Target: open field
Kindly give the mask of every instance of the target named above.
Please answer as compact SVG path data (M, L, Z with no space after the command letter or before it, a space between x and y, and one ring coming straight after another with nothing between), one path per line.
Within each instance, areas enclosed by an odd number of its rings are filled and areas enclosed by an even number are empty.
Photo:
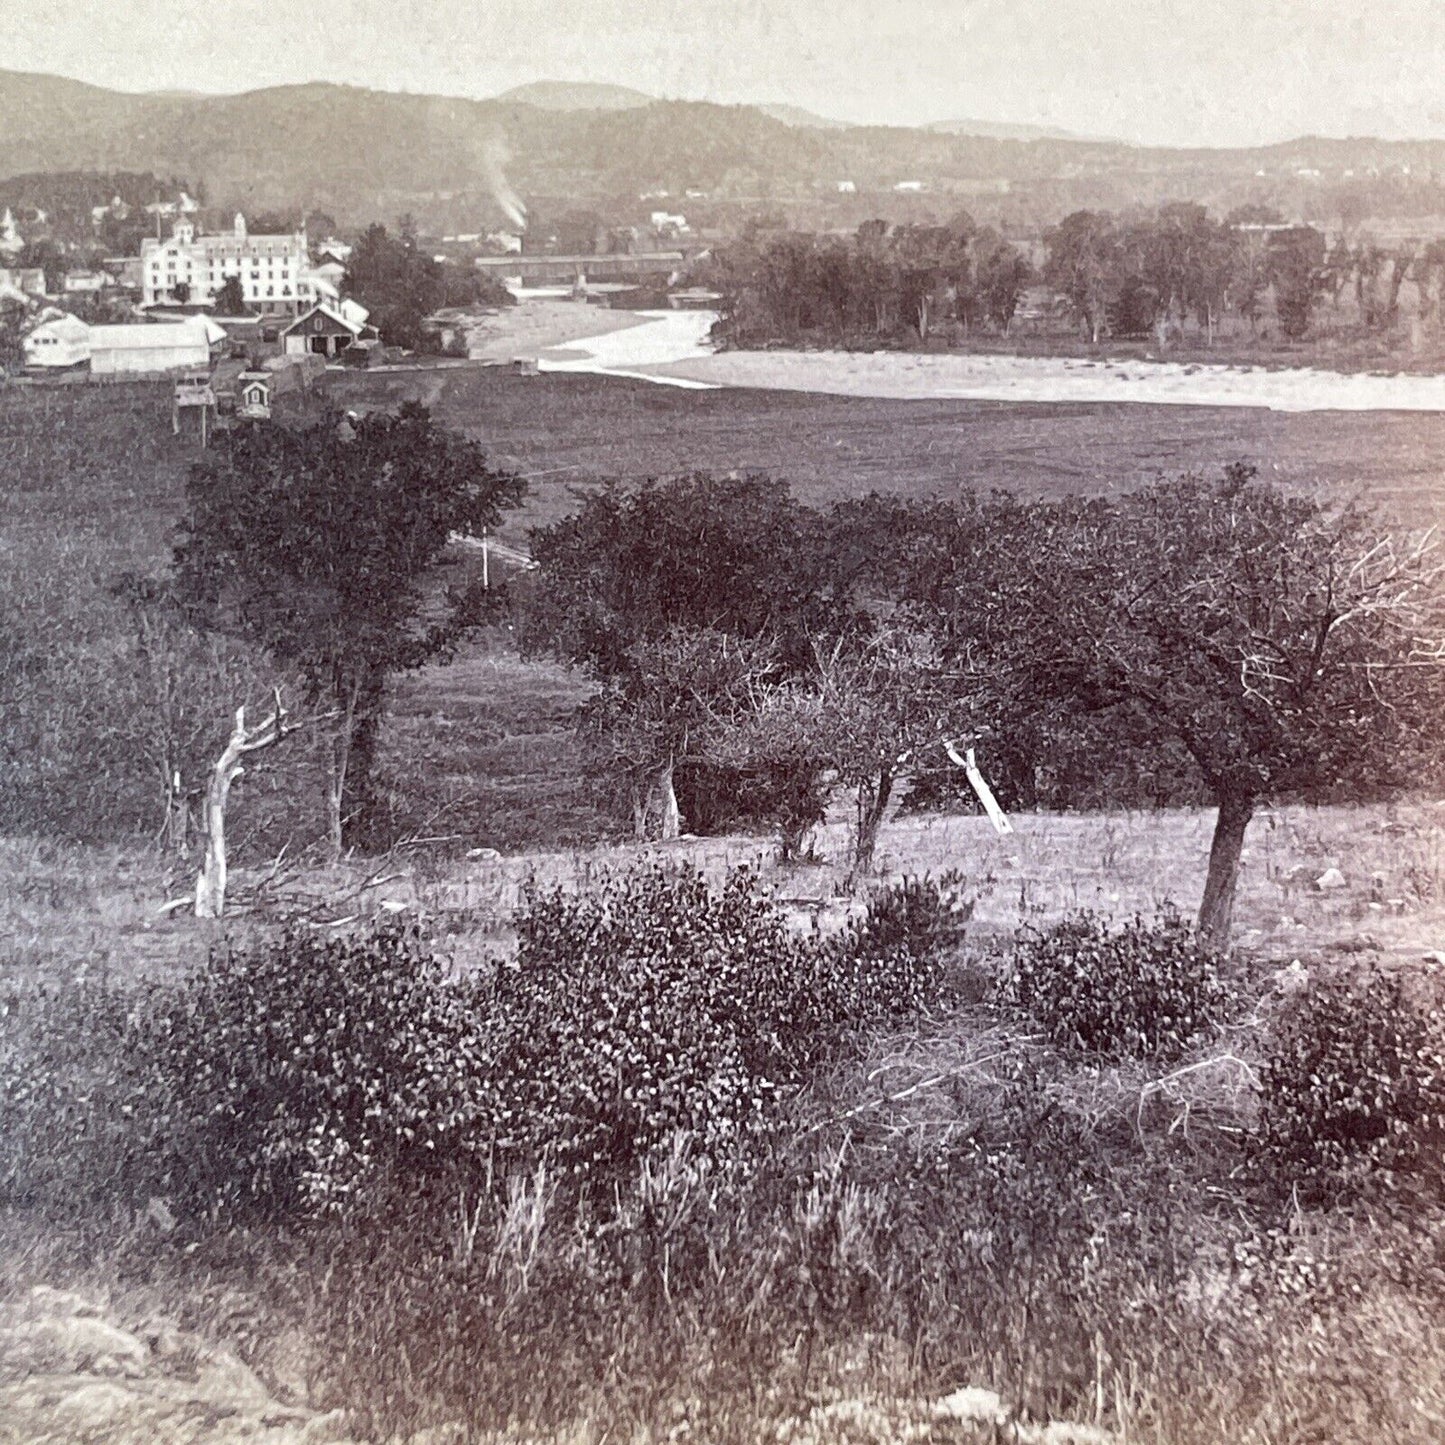
M764 835L687 839L669 845L613 843L556 850L539 842L496 858L467 859L463 843L484 830L422 848L408 843L387 855L321 870L299 862L260 862L236 873L234 926L244 932L303 915L348 929L398 910L421 920L438 938L454 940L459 964L509 946L512 915L529 880L583 890L604 875L650 859L695 865L716 882L735 866L752 866L801 919L836 927L848 905L842 891L849 853L843 808L815 834L816 864L778 865L775 844ZM1445 967L1445 804L1430 802L1387 807L1284 808L1261 814L1251 824L1237 904L1236 935L1262 964L1287 964L1297 957L1373 954L1430 969ZM1026 924L1047 924L1083 907L1120 920L1173 905L1187 912L1198 906L1214 820L1211 810L1165 810L1124 814L1017 814L1012 835L998 836L983 816L897 815L883 827L877 862L881 879L958 870L973 906L971 934L979 941L998 941ZM56 958L73 957L83 971L118 976L178 966L226 928L157 912L179 881L149 851L46 846L15 839L0 849L0 933L11 941L10 967L42 971ZM1346 886L1322 893L1313 882L1332 867L1343 871ZM504 806L505 776L492 806Z
M1038 495L1124 490L1157 478L1246 458L1284 485L1366 499L1397 527L1424 527L1445 521L1445 416L1381 412L1284 414L1260 409L898 401L729 388L701 393L588 375L515 376L497 368L373 375L328 373L323 394L340 405L374 407L418 398L530 478L530 502L506 522L503 536L525 546L528 527L554 520L576 506L573 488L607 478L755 468L790 482L801 499L814 505L876 489L921 496L998 486ZM93 694L84 680L132 625L108 591L120 572L163 569L196 438L171 436L165 387L140 386L0 391L0 453L9 482L0 493L0 581L12 611L21 605L70 660L27 707L44 709L46 737L78 736L74 714ZM454 666L398 679L383 762L400 831L416 836L457 835L468 845L526 848L594 841L606 823L573 767L568 709L583 693L573 678L503 660L506 648L495 641L467 651ZM138 826L155 828L144 797L131 810ZM20 669L26 651L9 653L13 681L38 675ZM240 831L268 784L237 811ZM7 769L28 769L34 748L7 761Z
M1445 414L1387 412L1286 414L1263 409L895 400L736 388L685 392L640 381L579 375L513 376L489 369L419 377L328 375L327 391L343 405L392 406L409 397L427 400L441 419L476 436L490 451L532 477L530 502L506 530L515 537L537 522L553 520L574 505L568 488L607 477L638 478L694 471L760 470L787 481L812 505L877 489L924 497L995 486L1035 496L1127 490L1159 477L1197 470L1211 473L1241 458L1286 486L1361 497L1402 527L1432 525L1445 516L1445 488L1437 458L1445 452Z

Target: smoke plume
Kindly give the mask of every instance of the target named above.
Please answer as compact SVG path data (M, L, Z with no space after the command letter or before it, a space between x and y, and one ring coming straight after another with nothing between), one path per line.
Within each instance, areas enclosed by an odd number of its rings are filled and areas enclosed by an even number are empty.
M507 179L504 169L511 157L506 144L500 137L494 137L488 141L483 150L483 166L488 184L494 198L516 228L520 231L526 228L526 207Z

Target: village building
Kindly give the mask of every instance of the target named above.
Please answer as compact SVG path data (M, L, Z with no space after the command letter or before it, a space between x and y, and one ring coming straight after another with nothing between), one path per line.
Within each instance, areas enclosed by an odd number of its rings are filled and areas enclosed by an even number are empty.
M232 231L215 234L200 234L187 216L176 221L171 238L161 241L146 237L141 250L143 305L174 303L209 306L229 279L238 278L246 305L263 314L294 315L314 303L316 296L310 281L310 262L304 230L290 235L248 235L244 216L238 213Z
M314 260L321 266L331 263L338 263L344 268L354 250L351 246L332 237L328 237L313 248Z
M84 364L90 357L90 326L71 315L49 307L38 323L23 337L22 346L25 367L41 370L64 370Z
M236 414L244 418L259 419L269 418L271 411L272 374L268 372L245 371L239 376L236 393Z
M283 353L287 355L316 355L328 358L335 357L356 342L375 342L379 338L376 328L367 324L367 310L348 300L335 307L328 304L317 305L286 328L281 335Z
M196 200L183 191L175 201L158 201L145 205L146 214L165 218L192 215L198 212L200 207Z
M154 375L209 367L214 349L225 340L225 330L208 318L191 317L175 322L98 326L90 327L90 359L92 376L121 376Z
M23 297L39 299L46 295L46 287L44 271L39 267L0 267L0 288L12 289Z
M19 231L11 210L7 206L0 218L0 255L13 256L24 250L25 242Z
M65 273L62 282L62 293L66 295L94 295L114 285L114 280L108 273L101 271L78 270Z

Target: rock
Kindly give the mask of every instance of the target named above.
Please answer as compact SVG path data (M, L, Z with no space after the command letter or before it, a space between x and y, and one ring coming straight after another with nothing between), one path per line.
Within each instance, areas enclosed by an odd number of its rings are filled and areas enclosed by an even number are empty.
M44 1285L37 1285L32 1288L23 1307L26 1317L32 1319L53 1316L61 1317L78 1316L98 1317L103 1314L102 1306L74 1292L60 1290Z
M467 1431L465 1426L459 1422L448 1422L440 1425L424 1428L409 1435L404 1445L465 1445L467 1438Z
M66 1395L53 1408L66 1418L67 1423L77 1430L88 1432L95 1427L113 1424L119 1416L134 1411L141 1403L132 1391L113 1383L105 1382L86 1383Z
M961 1420L1002 1425L1008 1420L1008 1413L1000 1396L994 1391L978 1387L963 1387L935 1402L934 1409L935 1415Z
M1073 1422L1052 1421L1042 1426L1017 1426L1017 1438L1021 1445L1114 1445L1115 1435L1101 1427Z
M39 1373L84 1373L137 1377L144 1374L149 1360L149 1349L139 1338L91 1316L71 1315L62 1317L50 1316L0 1331L0 1363L6 1370Z
M178 1222L164 1199L152 1195L148 1202L143 1217L164 1234L171 1234L175 1229Z
M1041 1445L1114 1445L1114 1435L1099 1425L1080 1425L1072 1420L1050 1420L1034 1438ZM1026 1437L1020 1430L1019 1441L1024 1442Z
M1330 867L1313 881L1316 890L1323 892L1336 891L1349 887L1346 878L1338 868Z
M1271 983L1274 991L1287 996L1296 994L1304 990L1308 985L1310 977L1308 969L1296 958L1287 967L1277 970L1271 977Z
M348 1426L349 1419L347 1411L338 1408L312 1418L301 1429L299 1438L303 1445L344 1445L351 1438Z
M467 859L492 861L499 860L502 856L497 849L488 847L476 847L468 850L466 854Z
M203 1353L197 1385L199 1393L204 1393L210 1398L224 1400L240 1409L263 1409L272 1403L271 1395L256 1374L230 1350L223 1348L210 1348Z
M177 1323L166 1317L158 1317L146 1321L135 1333L146 1342L156 1359L172 1359L181 1353L184 1348L184 1337Z

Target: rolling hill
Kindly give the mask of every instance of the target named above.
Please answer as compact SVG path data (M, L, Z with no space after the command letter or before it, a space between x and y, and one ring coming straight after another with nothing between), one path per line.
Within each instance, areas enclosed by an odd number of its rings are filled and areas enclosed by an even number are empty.
M1299 215L1328 204L1324 188L1350 175L1388 177L1376 187L1397 215L1445 212L1445 195L1433 177L1445 174L1445 143L1307 139L1253 150L1170 150L1064 136L992 122L958 121L927 128L839 125L795 108L655 100L631 89L539 82L487 100L383 92L326 83L274 87L236 95L126 94L51 76L0 71L0 178L40 172L128 171L184 178L219 209L323 208L347 226L412 211L427 224L446 226L461 217L487 225L486 205L501 170L525 199L545 198L553 212L590 205L618 215L645 193L703 192L710 206L774 206L815 225L843 177L855 183L858 214L825 214L853 226L873 214L946 217L964 205L1019 228L1043 225L1082 205L1116 208L1187 196L1221 207L1264 198ZM922 197L899 200L892 187L905 177L925 184Z
M563 111L588 110L626 110L655 103L656 97L625 86L597 83L549 81L544 80L516 86L493 97L498 101L533 105L543 109Z

